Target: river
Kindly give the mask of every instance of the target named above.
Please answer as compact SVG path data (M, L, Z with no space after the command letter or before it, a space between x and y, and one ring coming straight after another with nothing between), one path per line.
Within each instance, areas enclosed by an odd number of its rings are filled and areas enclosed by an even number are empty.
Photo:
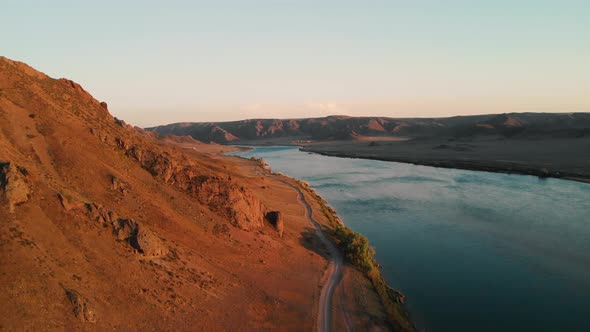
M536 177L438 168L383 161L329 157L298 151L298 147L256 147L250 151L233 153L245 157L263 157L273 170L306 181L333 206L347 226L365 235L376 250L376 257L389 284L406 295L408 308L419 329L427 332L468 331L590 331L590 184L553 179L540 179Z

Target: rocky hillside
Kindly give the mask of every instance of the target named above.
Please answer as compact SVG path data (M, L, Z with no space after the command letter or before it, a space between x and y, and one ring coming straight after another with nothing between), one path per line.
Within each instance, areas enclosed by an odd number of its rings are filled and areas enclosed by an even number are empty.
M106 103L97 101L77 83L66 79L53 79L25 64L0 57L0 267L0 330L205 330L313 329L318 283L327 264L319 242L308 236L309 224L292 188L259 175L256 163L206 152L211 147L186 138L165 138L128 125L110 115ZM226 132L212 130L228 140L233 138ZM366 293L358 298L376 299Z
M590 113L511 113L509 114L466 116L443 118L417 118L400 119L380 117L361 117L331 116L322 118L292 119L283 120L275 119L256 119L230 122L208 123L182 123L160 126L147 129L162 134L189 135L200 141L224 143L243 141L266 140L286 137L315 140L353 140L365 137L430 137L443 136L456 137L489 136L495 135L505 137L580 137L590 135Z

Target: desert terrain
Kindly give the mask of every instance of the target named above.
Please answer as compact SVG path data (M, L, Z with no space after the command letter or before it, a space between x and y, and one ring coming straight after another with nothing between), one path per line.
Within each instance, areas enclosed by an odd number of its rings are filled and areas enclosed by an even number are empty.
M399 298L393 298L402 314L392 318L384 304L386 300L366 275L347 261L342 266L342 280L331 284L329 280L334 257L319 238L324 234L327 240L336 245L334 216L327 213L326 202L299 182L271 172L257 161L221 155L232 148L215 144L207 144L185 137L160 135L131 126L109 114L107 103L97 101L77 83L66 79L53 79L25 64L0 57L0 284L0 330L62 331L67 330L182 331L317 330L321 294L325 285L335 285L329 308L331 318L328 325L335 330L413 330ZM310 222L308 205L318 229Z

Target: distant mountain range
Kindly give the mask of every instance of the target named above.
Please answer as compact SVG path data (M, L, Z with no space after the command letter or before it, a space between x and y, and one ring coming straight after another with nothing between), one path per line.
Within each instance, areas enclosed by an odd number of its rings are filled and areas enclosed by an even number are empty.
M487 136L517 137L579 137L590 136L590 113L508 113L506 114L497 114L449 117L445 118L402 118L331 116L318 118L292 119L256 119L226 122L177 123L149 128L146 129L165 135L190 136L197 140L205 142L227 143L243 141L264 140L288 137L323 141L328 140L353 140L365 137L407 137L411 138L445 136L454 137Z

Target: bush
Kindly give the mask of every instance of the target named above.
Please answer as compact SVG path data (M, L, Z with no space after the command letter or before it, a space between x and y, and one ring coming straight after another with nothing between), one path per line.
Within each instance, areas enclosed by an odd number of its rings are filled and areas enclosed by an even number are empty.
M416 331L410 320L407 312L404 306L404 295L390 288L387 284L382 275L377 263L374 258L375 250L370 246L367 238L345 226L338 217L335 210L331 208L312 188L301 186L315 198L320 205L323 213L327 218L334 229L333 235L339 248L343 253L346 260L363 272L371 282L384 306L391 323L396 331ZM302 185L301 181L297 182Z
M258 158L253 156L248 159L250 160L256 163L256 164L264 169L269 169L268 165L264 160L263 158Z
M372 270L374 266L373 261L374 249L369 246L368 239L364 236L351 230L344 226L338 226L336 229L334 234L338 241L339 246L342 250L347 260L360 269L365 272Z

